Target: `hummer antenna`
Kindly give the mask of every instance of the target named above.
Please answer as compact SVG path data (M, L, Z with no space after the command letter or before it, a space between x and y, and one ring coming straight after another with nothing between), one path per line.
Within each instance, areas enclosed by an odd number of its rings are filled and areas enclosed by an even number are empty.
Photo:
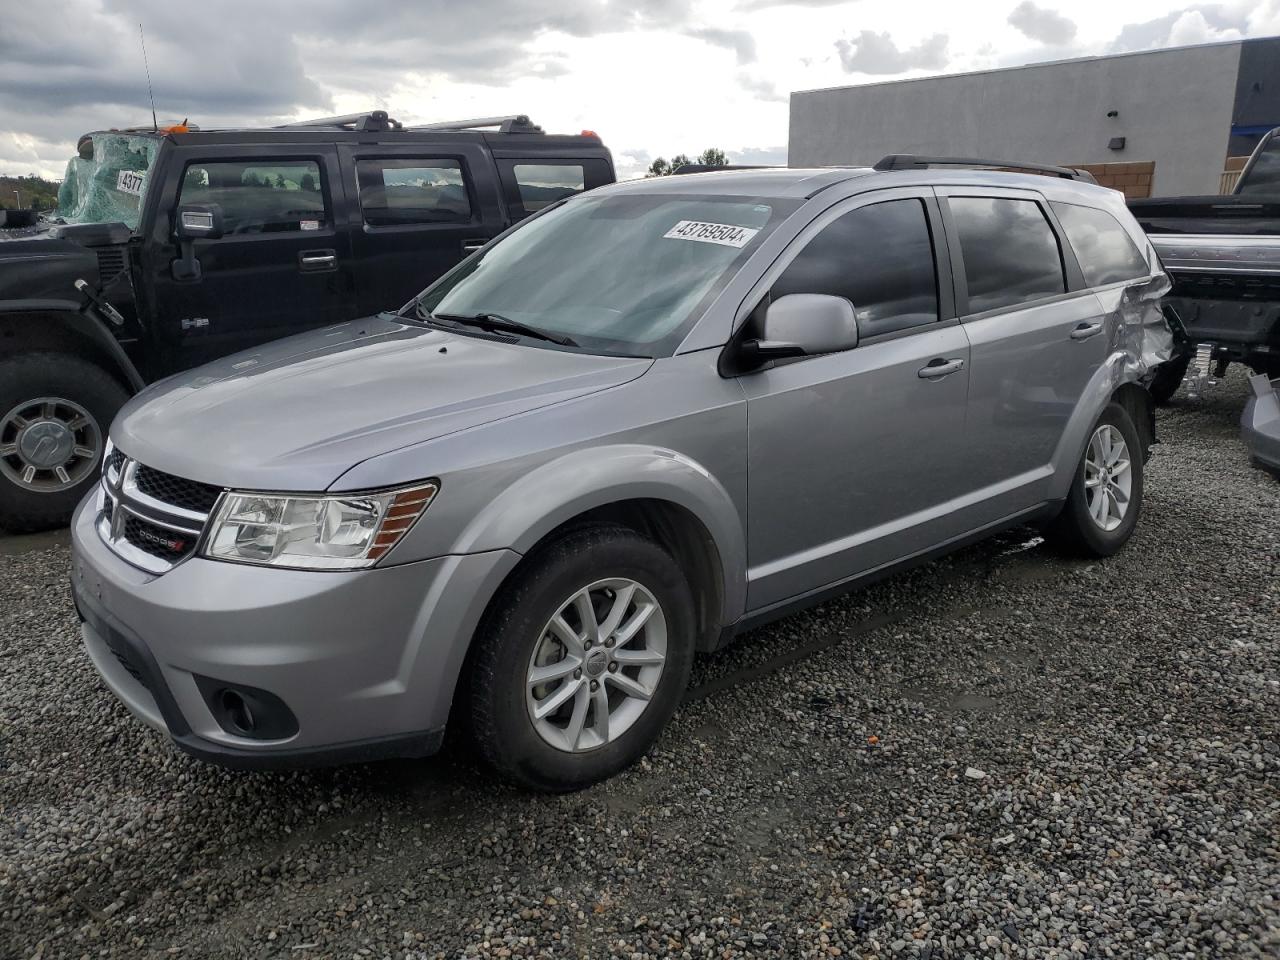
M140 40L148 86L148 92L150 101L153 120L153 130L158 131L158 123L156 115L153 90L149 70L149 65L145 45L145 36L142 23L139 23Z

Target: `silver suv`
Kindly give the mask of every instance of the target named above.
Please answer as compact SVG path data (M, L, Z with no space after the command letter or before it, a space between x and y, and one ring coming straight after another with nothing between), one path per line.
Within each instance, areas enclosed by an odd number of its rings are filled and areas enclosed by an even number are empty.
M198 757L250 768L425 755L438 749L448 720L464 725L483 759L504 776L539 790L573 790L621 770L648 750L679 703L695 652L713 650L748 628L1015 524L1038 522L1062 548L1102 558L1122 548L1137 524L1153 422L1144 380L1172 344L1158 304L1169 283L1119 194L1071 178L923 168L883 172L870 169L739 171L622 183L552 205L475 253L402 310L302 335L162 381L132 400L114 423L102 481L74 517L74 590L88 653L107 683L134 713Z

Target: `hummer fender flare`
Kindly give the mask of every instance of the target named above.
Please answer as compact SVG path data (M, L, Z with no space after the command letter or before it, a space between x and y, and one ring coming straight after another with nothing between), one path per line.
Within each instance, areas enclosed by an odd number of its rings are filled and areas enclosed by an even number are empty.
M53 315L102 351L113 363L132 391L137 392L145 386L146 382L103 321L87 312L79 301L61 299L19 299L0 301L0 316L29 315Z

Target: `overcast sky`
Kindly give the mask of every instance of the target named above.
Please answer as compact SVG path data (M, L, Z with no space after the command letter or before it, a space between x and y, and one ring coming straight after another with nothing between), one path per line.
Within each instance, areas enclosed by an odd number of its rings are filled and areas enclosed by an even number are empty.
M150 122L137 24L143 22L160 122L189 119L205 128L244 123L261 124L382 107L401 120L421 122L525 111L550 132L598 131L612 149L622 177L642 172L653 157L720 146L737 162L785 162L789 91L1280 33L1280 0L1180 6L1154 0L1043 0L1000 0L983 4L854 0L654 0L639 4L603 0L202 0L198 4L166 0L0 0L0 173L38 172L59 178L81 132Z

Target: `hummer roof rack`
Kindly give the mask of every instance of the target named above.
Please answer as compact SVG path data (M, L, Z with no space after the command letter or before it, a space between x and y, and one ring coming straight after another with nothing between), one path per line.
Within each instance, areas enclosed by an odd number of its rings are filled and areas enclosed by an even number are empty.
M389 117L386 111L375 110L366 112L294 122L278 125L275 129L318 128L333 128L379 132L403 129L400 122Z
M508 115L455 121L446 121L412 126L409 130L467 130L497 127L499 133L543 133L542 127L532 123L528 115Z
M452 121L446 121L406 127L399 121L392 118L384 110L373 110L368 112L298 121L280 125L275 129L332 128L355 131L381 132L407 130L412 131L458 131L496 128L499 133L543 133L542 128L531 121L527 115L511 115Z
M1021 170L1085 182L1096 183L1095 178L1086 170L1044 164L975 158L935 156L923 156L904 154L889 154L873 165L873 169L881 172L901 170L926 169L932 166L951 166Z

